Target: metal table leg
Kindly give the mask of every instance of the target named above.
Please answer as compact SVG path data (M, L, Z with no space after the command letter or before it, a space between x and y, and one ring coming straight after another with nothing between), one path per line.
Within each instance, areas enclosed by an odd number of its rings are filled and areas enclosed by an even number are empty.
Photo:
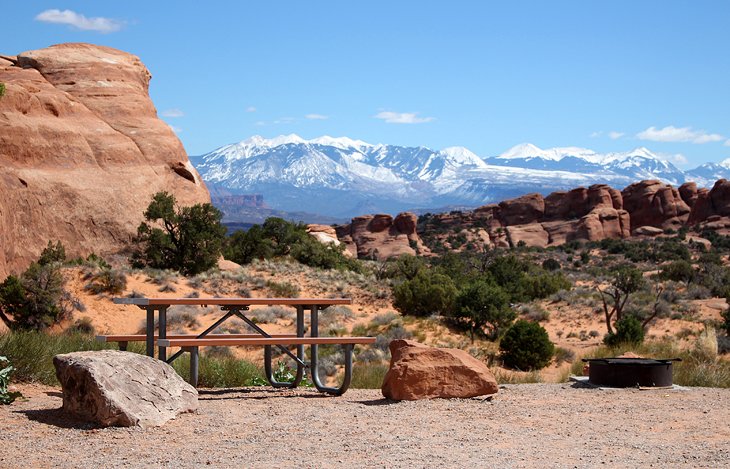
M167 306L161 306L158 310L158 329L159 339L166 339L166 314ZM158 351L158 358L163 361L166 361L167 355L166 351L166 347L159 346Z
M321 392L338 396L343 394L349 387L351 381L352 369L352 360L353 344L343 344L343 349L345 353L345 373L343 381L339 387L329 387L324 385L321 381L318 374L318 344L312 344L310 348L311 356L310 372L312 376L312 381L319 392ZM318 307L313 305L311 309L310 334L311 337L318 337Z
M146 307L146 317L146 355L150 357L154 357L154 319L155 307Z
M288 388L292 389L297 387L301 382L304 376L304 366L303 362L304 358L304 345L297 345L297 356L299 360L296 362L297 366L297 371L296 376L293 382L279 382L274 378L272 364L272 346L264 346L264 359L265 371L267 379L272 386L276 388ZM304 311L302 306L297 306L297 337L304 337Z

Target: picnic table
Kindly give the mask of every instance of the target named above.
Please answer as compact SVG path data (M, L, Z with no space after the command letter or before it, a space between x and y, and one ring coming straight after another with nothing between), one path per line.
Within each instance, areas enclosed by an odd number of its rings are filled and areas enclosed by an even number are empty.
M301 384L305 369L309 368L312 382L318 391L341 396L349 386L352 375L352 352L355 344L374 343L375 337L319 337L319 311L330 306L352 304L352 300L347 298L326 299L322 298L114 298L113 303L121 305L134 305L146 311L146 333L142 335L113 335L97 336L98 340L119 343L121 349L125 349L129 341L145 341L147 355L154 358L155 344L157 344L159 359L170 363L186 352L190 353L190 383L196 386L198 380L199 346L263 346L265 371L271 386L293 388ZM219 306L223 314L209 327L197 335L167 335L167 309L174 305ZM294 307L296 314L296 334L270 335L244 313L255 305L273 305ZM345 371L342 384L338 387L328 387L321 382L318 373L318 346L327 344L342 345L345 353ZM273 375L272 362L272 347L276 347L296 361L297 371L295 380L291 383L277 382ZM242 319L256 334L213 334L216 329L233 316ZM305 336L305 313L308 309L310 313L309 336ZM304 345L310 345L310 362L305 363ZM180 347L178 351L168 358L167 353L169 347ZM287 346L297 346L296 355ZM157 334L155 334L155 317L157 317Z

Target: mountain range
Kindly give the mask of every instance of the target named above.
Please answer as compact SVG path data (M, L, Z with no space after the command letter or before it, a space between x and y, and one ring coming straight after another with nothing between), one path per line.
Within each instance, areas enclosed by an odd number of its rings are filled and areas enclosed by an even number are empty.
M707 163L688 171L683 171L643 146L627 152L602 154L585 148L571 147L543 149L528 143L517 145L499 156L481 157L463 147L450 147L441 150L369 143L344 137L336 138L326 136L308 140L293 134L269 139L257 136L190 159L209 187L233 194L262 194L269 208L290 212L304 212L342 219L367 213L392 213L407 210L443 209L450 207L474 207L531 192L547 193L600 183L621 187L641 180L654 179L674 185L693 180L701 187L710 185L719 178L730 178L730 159L717 163Z

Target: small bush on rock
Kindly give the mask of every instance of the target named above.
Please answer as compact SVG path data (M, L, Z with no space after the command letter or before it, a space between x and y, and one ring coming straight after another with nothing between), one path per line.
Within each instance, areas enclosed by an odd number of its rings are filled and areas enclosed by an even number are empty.
M554 353L555 346L550 340L547 332L543 327L536 323L523 320L518 320L507 330L500 343L501 356L504 364L508 367L525 371L541 369L548 365Z

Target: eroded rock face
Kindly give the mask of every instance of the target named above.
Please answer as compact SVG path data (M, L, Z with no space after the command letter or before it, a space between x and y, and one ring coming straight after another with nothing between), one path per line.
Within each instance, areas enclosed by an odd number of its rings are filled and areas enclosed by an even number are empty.
M10 60L0 59L0 81L6 84L6 94L0 100L0 204L0 278L11 272L19 272L38 256L49 240L62 240L69 256L87 255L92 252L102 255L122 250L130 242L154 193L163 190L173 194L181 205L210 201L207 189L189 161L181 143L169 126L159 119L148 94L150 73L137 57L111 48L86 44L62 44L44 49L22 53Z
M632 230L642 226L651 226L664 229L678 229L685 224L689 216L690 208L682 199L677 189L669 185L653 180L648 180L630 185L622 191L624 208L630 213Z
M494 377L485 364L462 350L430 347L413 341L397 339L390 342L391 359L390 368L385 377L382 387L382 393L386 398L396 400L412 400L436 398L466 398L497 393L498 385Z
M500 212L500 216L506 225L520 225L533 223L542 219L545 209L545 201L540 193L534 193L522 196L515 199L504 201L499 204Z
M418 218L414 213L404 212L393 218L392 216L383 214L362 216L353 218L351 224L336 226L336 234L338 239L346 244L347 251L360 258L373 258L381 260L406 254L415 255L426 255L430 253L418 235L416 228Z
M61 354L53 358L57 376L63 389L63 410L77 417L104 426L137 426L145 428L162 425L182 413L195 411L198 407L198 392L179 376L170 365L154 358L134 353L109 350Z

